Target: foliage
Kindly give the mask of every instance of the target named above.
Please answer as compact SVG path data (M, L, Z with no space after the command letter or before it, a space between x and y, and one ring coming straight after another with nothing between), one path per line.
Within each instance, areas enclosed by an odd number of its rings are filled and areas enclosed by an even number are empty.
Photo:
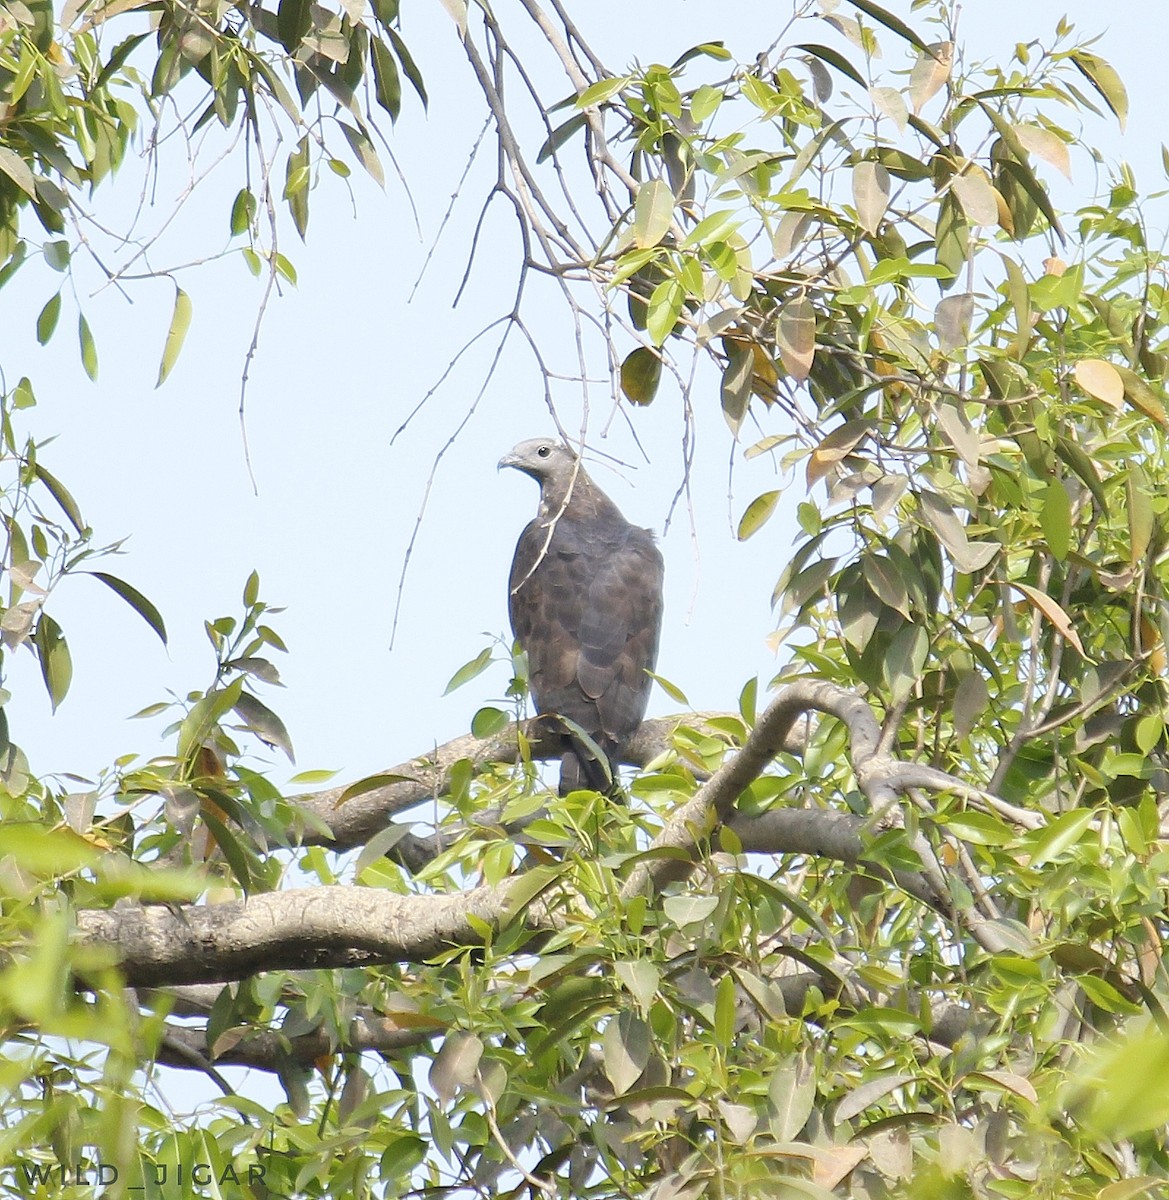
M1156 1196L1167 1171L1164 797L1167 789L1166 326L1165 267L1131 176L1122 167L1106 193L1068 214L1055 199L1089 150L1070 129L1087 110L1125 120L1127 93L1109 65L1062 24L1050 44L1019 45L1006 65L966 66L953 4L916 2L911 24L869 0L799 8L773 48L738 64L718 42L618 76L604 71L558 4L540 30L573 84L570 106L540 100L540 146L519 139L499 81L517 62L501 17L448 2L499 134L500 180L529 246L519 285L541 266L561 282L568 311L605 329L613 381L633 406L659 404L692 355L718 368L684 389L685 408L720 405L744 458L772 457L777 481L742 512L739 537L768 537L784 491L800 481L800 541L774 592L790 656L769 709L749 683L736 712L687 721L641 763L625 807L588 792L550 796L533 764L539 733L481 708L468 742L331 794L283 798L250 758L255 741L292 756L288 730L257 692L280 681L270 654L284 649L252 577L240 617L209 622L213 680L179 704L169 753L146 764L119 762L94 790L69 794L37 778L0 726L5 1129L0 1188L21 1196L55 1194L79 1164L123 1190L208 1176L244 1195L544 1194L550 1196ZM257 155L260 186L239 191L229 222L254 270L289 276L273 216L277 192L303 238L310 190L335 134L376 175L371 102L398 118L403 74L426 99L394 5L154 6L150 32L133 4L52 11L12 0L0 11L0 286L36 252L63 273L83 241L82 195L123 162L135 130L181 93L191 134L210 122L245 134L240 168ZM5 649L35 652L55 705L72 675L67 643L46 605L67 575L94 573L165 639L162 616L137 589L103 570L76 502L17 429L36 401L26 378L4 395ZM359 929L297 943L294 907L307 877L323 910L335 884L433 916L441 935ZM288 898L286 942L224 958L189 930L236 896ZM156 1100L154 1063L204 1071L228 1096L182 1121ZM135 933L166 922L193 966L133 996L122 985L148 978ZM258 1066L278 1076L286 1098L274 1107L223 1078L229 1064ZM179 354L191 306L178 284L158 382ZM432 796L441 799L439 835L388 818ZM279 186L271 120L296 133ZM36 319L41 342L52 339L63 307L59 290ZM79 349L92 376L98 352L79 312ZM117 938L88 935L94 912L119 922ZM539 184L566 178L567 216ZM451 678L460 687L488 665L487 650ZM507 697L521 712L524 664ZM341 836L366 810L382 820ZM519 299L507 327L526 331Z

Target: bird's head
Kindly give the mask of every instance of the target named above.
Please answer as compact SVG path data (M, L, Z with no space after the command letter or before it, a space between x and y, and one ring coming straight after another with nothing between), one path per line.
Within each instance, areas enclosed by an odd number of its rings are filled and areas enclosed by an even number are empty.
M521 442L499 460L498 468L513 467L533 477L543 485L544 481L556 477L567 478L577 462L577 456L566 446L557 440L548 438L536 438Z

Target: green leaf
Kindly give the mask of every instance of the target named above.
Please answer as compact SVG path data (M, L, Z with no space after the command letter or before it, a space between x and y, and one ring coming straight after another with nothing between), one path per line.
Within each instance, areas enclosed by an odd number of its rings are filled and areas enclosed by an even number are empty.
M238 193L233 203L230 218L230 231L232 236L238 236L248 231L255 218L257 207L257 202L253 193L247 188L243 188Z
M661 972L655 964L645 958L629 961L619 961L614 963L614 972L623 985L633 996L642 1014L648 1014L661 981Z
M1057 559L1064 562L1071 545L1072 521L1071 503L1066 489L1061 481L1055 479L1044 489L1042 504L1039 516L1040 526L1050 549Z
M649 1060L652 1041L650 1030L646 1022L627 1009L611 1019L606 1027L602 1042L605 1073L618 1095L628 1092L643 1072Z
M297 146L289 156L286 167L286 177L283 196L287 203L297 230L303 241L306 232L309 214L308 203L308 194L310 178L308 138L306 134L299 142Z
M42 612L38 621L33 641L36 649L44 682L55 712L68 692L72 676L72 665L69 650L59 625L52 617Z
M414 783L419 782L412 777L391 773L384 773L364 778L352 784L344 790L336 802L337 808L355 798L373 791L399 783L406 782Z
M34 468L36 476L43 484L64 512L78 533L83 535L87 532L87 527L81 515L78 505L70 493L60 481L54 476L38 461Z
M310 0L280 0L277 7L276 22L277 37L289 55L295 52L304 36L308 33L312 25L311 8Z
M66 875L83 868L93 867L102 854L93 844L69 828L49 828L39 823L7 820L0 825L0 858L10 858L33 875L46 877Z
M1066 813L1055 819L1044 828L1033 835L1030 869L1034 870L1048 862L1056 859L1078 842L1091 824L1095 815L1091 809L1078 809Z
M424 82L423 77L405 43L397 32L392 28L387 27L386 32L397 55L403 72L411 83L425 108L428 106L428 97Z
M476 677L484 671L492 663L492 649L488 646L474 658L459 668L451 678L444 690L443 695L447 695Z
M155 606L141 593L123 580L104 572L92 571L86 573L99 580L112 590L136 611L159 637L163 644L167 644L167 635L163 618Z
M384 186L384 172L379 158L369 137L362 131L351 126L344 122L339 122L342 131L362 166L379 186Z
M1129 105L1127 93L1123 83L1115 69L1106 61L1098 56L1082 49L1076 49L1070 56L1073 62L1104 100L1117 119L1122 132L1126 123Z
M622 391L630 402L642 406L650 404L656 396L660 381L662 369L662 362L660 356L647 347L637 347L623 360L620 371L620 383Z
M675 199L673 191L666 182L660 179L652 179L642 184L638 190L635 202L633 228L635 244L640 248L648 248L658 245L669 230L673 219Z
M505 909L508 918L514 918L538 896L559 879L565 868L559 864L554 865L548 864L526 870L520 875L508 881Z
M1169 429L1169 418L1163 400L1143 378L1129 368L1118 364L1116 368L1123 383L1125 397L1129 403L1164 429Z
M666 678L648 670L646 673L654 680L671 699L678 703L688 707L690 702L684 692L675 684Z
M273 263L277 273L291 284L295 286L297 283L297 273L292 263L282 253L276 253L273 258Z
M1101 1039L1085 1059L1080 1060L1075 1071L1072 1097L1091 1136L1120 1142L1141 1133L1157 1131L1169 1120L1169 1092L1161 1084L1169 1070L1169 1035L1157 1024L1131 1021L1112 1039ZM1163 1185L1159 1180L1156 1190L1140 1189L1137 1193L1156 1195ZM1114 1200L1106 1195L1117 1185L1111 1185L1098 1194L1105 1200ZM1130 1197L1135 1193L1127 1192L1120 1195Z
M794 48L810 54L835 68L862 87L868 87L863 77L852 64L837 51L829 47L818 44L798 44Z
M602 104L614 96L631 81L631 75L600 80L586 88L576 99L575 104L578 109L586 108Z
M379 22L388 27L392 23L398 20L400 12L400 0L373 0L374 11Z
M1005 845L1014 840L1014 832L1000 820L988 814L973 812L948 814L942 823L946 832L966 842L983 845Z
M543 162L554 155L575 133L585 127L588 119L584 113L578 113L551 132L539 150L537 157L537 163Z
M679 280L670 278L657 285L650 297L646 314L646 331L654 345L660 346L672 332L684 307L686 292Z
M37 199L36 185L32 171L24 159L14 151L6 146L0 145L0 171L10 179L33 200Z
M1028 152L1019 140L1014 128L993 106L980 99L978 104L994 126L1013 157L999 162L1000 169L1007 171L1013 179L1019 182L1030 198L1038 207L1061 240L1066 240L1061 224L1042 183L1030 168ZM1016 236L1021 236L1026 231L1016 230Z
M736 978L730 971L722 976L716 988L713 1031L717 1042L723 1046L730 1046L734 1043L736 1007Z
M738 525L737 534L738 540L743 541L751 536L773 515L781 494L780 490L773 490L764 493L754 499L747 507Z
M737 437L749 406L754 379L754 353L752 348L740 341L727 338L724 342L727 351L728 363L722 374L720 394L723 414L733 434Z
M158 375L156 387L160 387L169 375L181 351L190 324L192 313L192 304L188 294L177 287L171 323L167 335Z
M44 244L43 252L46 263L54 270L60 272L65 271L69 264L71 256L71 249L67 241L61 240L56 240Z
M13 407L17 410L27 409L36 406L36 399L30 380L26 377L21 377L12 392Z
M739 698L739 711L746 725L750 727L755 724L757 712L758 677L753 677L744 685Z
M489 738L500 732L508 726L510 719L509 714L495 707L487 706L480 709L475 713L471 723L471 732L476 738L483 739Z
M255 888L250 856L246 847L238 835L223 821L217 815L208 804L203 804L201 811L202 819L228 864L234 877L245 895L250 894Z
M871 160L863 160L853 169L852 182L854 204L861 227L870 234L876 234L887 209L890 195L890 178L888 170L882 165Z
M242 691L243 679L239 678L223 689L213 690L196 700L180 724L178 738L177 757L184 762L188 761L197 749L202 746L221 717L233 708Z
M1126 473L1126 493L1129 540L1129 563L1135 567L1144 559L1153 534L1155 516L1147 477L1139 465L1133 464Z
M290 761L295 761L294 754L289 734L281 718L252 694L241 691L233 705L234 710L241 716L251 731L266 745L283 750Z
M107 85L116 72L120 70L136 47L146 39L155 35L148 31L131 35L118 45L106 61L92 87L91 95L101 92Z
M78 327L80 348L83 367L87 375L91 380L96 381L98 373L98 361L96 347L90 328L84 315L79 315L79 323Z
M717 110L725 97L723 92L718 88L704 84L695 90L690 99L690 114L693 121L700 125L710 118ZM1169 166L1165 170L1169 176Z
M890 644L888 652L882 664L882 672L895 703L907 697L921 676L929 650L929 638L925 629L917 625L906 624L899 631Z
M36 336L39 344L44 345L50 340L57 326L61 308L61 294L58 290L46 303L37 318L36 327Z
M722 40L716 41L704 42L685 51L673 62L672 66L675 70L697 57L706 56L720 62L730 61L732 57Z
M852 5L908 42L922 52L929 54L931 49L912 29L898 18L870 0L848 0Z
M718 896L680 894L667 897L662 903L662 908L667 918L681 928L703 924L713 915L719 904Z
M742 222L742 217L738 210L726 209L711 213L701 220L687 235L681 244L682 249L725 241L730 234L738 230Z
M397 121L401 108L401 82L396 61L388 47L379 39L374 37L371 42L376 98L379 104L390 115L392 123Z

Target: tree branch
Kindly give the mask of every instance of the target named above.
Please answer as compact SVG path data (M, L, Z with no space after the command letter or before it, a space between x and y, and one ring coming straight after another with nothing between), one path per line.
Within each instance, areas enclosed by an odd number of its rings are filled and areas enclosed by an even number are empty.
M466 892L442 895L400 895L361 887L327 886L254 895L241 901L172 910L164 906L132 906L111 910L81 910L77 915L77 937L83 945L97 945L114 954L130 987L235 981L265 970L296 970L424 961L452 947L474 947L484 940L470 920L496 927L506 915L507 887L479 887Z

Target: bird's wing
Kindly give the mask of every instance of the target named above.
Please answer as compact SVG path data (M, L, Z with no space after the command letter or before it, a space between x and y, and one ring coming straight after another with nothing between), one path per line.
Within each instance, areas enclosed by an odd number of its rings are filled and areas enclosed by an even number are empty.
M586 710L577 679L583 600L588 588L588 566L583 556L559 536L560 522L549 539L547 527L535 520L526 527L518 543L511 573L509 607L513 631L528 657L530 686L537 710L542 713L558 713L588 728L595 720L595 709L590 705Z
M661 554L647 531L627 525L619 544L609 547L592 574L582 614L577 678L584 694L595 704L602 735L615 746L624 742L641 724L652 683L648 673L655 665L661 624L663 567Z

